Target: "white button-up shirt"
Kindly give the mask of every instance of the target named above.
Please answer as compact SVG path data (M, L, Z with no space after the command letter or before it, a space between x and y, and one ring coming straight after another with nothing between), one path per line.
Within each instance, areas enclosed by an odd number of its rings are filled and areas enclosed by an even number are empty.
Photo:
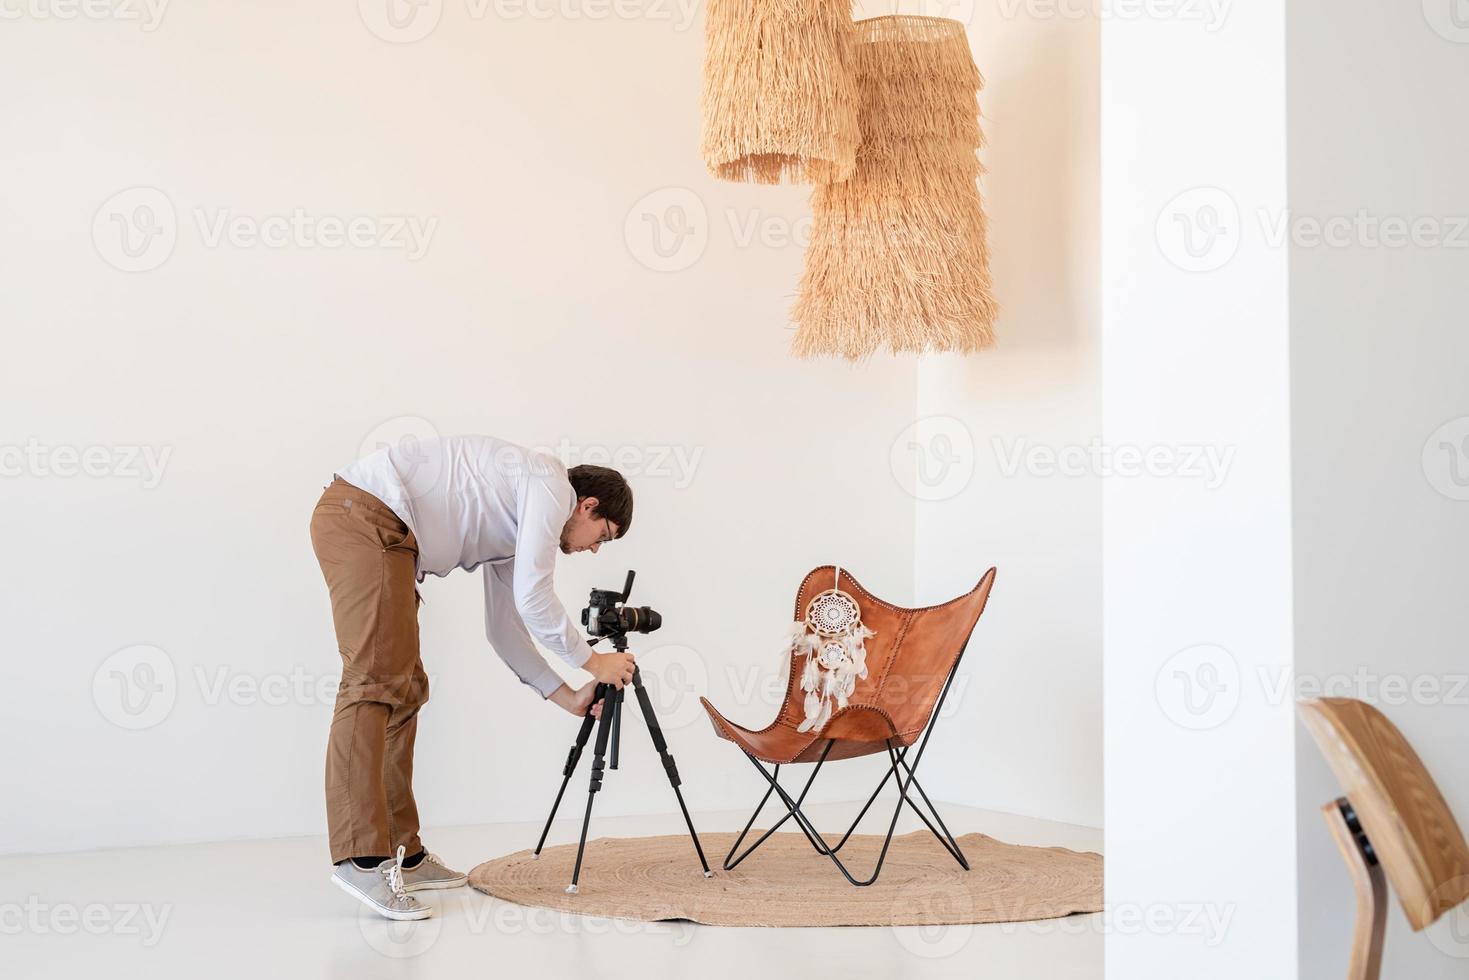
M536 648L533 638L572 667L582 667L593 652L554 592L553 574L563 528L578 503L564 465L557 458L490 437L469 435L408 441L375 452L338 473L343 480L377 497L405 522L418 541L418 581L430 574L443 577L456 567L471 571L483 564L487 637L498 655L524 683L548 697L563 682Z

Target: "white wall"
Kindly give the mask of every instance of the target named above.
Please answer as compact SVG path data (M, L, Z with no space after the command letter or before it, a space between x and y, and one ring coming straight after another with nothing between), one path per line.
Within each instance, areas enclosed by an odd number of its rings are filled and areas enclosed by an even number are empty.
M420 416L442 432L485 431L532 443L631 448L638 475L635 531L597 557L565 560L557 584L569 607L637 567L637 600L662 608L667 627L633 647L662 679L668 731L694 806L728 807L754 800L760 779L734 749L712 738L694 695L706 690L738 720L764 724L775 706L739 692L774 672L795 586L812 565L839 559L881 595L913 593L913 502L890 468L890 446L915 406L914 364L882 358L861 369L791 360L785 316L800 270L800 245L781 236L806 215L805 191L716 184L704 176L697 149L701 25L656 19L474 18L463 3L446 2L438 28L417 43L389 44L367 30L355 4L174 4L152 32L128 22L20 18L0 34L0 83L25 97L0 102L7 176L0 188L0 316L7 348L0 365L0 446L148 446L171 451L161 482L147 489L134 477L46 476L31 462L1 482L6 563L0 575L0 707L11 741L0 762L0 852L322 832L322 761L330 708L309 692L278 706L216 692L216 683L334 679L338 666L326 599L306 531L322 483L390 418ZM575 724L516 684L483 642L479 579L462 575L426 584L422 642L435 689L420 726L417 787L427 823L537 818L548 804ZM402 215L439 219L427 253L415 262L393 249L206 246L194 210L259 219L299 208L315 218ZM177 246L157 269L128 273L106 263L91 235L95 212L116 193L137 185L162 189L176 213ZM178 682L169 713L145 730L125 730L114 677L93 678L115 652L142 643L161 649ZM667 810L672 799L656 760L632 737L628 763L597 804L608 813ZM876 769L834 769L829 796L854 798ZM666 447L701 456L687 485L658 453ZM665 221L663 259L652 250L646 215ZM104 215L102 246L121 241ZM693 233L677 240L677 204Z
M926 357L918 369L918 408L928 439L916 519L916 581L921 601L940 602L962 592L991 564L999 568L993 599L962 665L956 714L944 724L958 736L934 742L935 792L966 804L1099 826L1102 819L1101 690L1101 492L1098 472L1075 461L1101 434L1098 302L1098 19L1038 15L1021 7L979 5L970 24L971 45L988 84L980 99L988 145L982 153L995 282L1002 307L998 348L979 357ZM945 469L940 437L965 458Z
M1107 476L1103 494L1105 786L1109 977L1288 978L1296 971L1293 720L1290 702L1270 702L1244 681L1291 668L1291 478L1286 255L1230 212L1283 208L1286 192L1284 2L1233 5L1222 23L1181 19L1200 5L1128 5L1160 16L1111 17L1102 26L1103 415L1107 445L1158 454L1149 474ZM1216 487L1186 472L1184 454L1202 448L1235 455Z
M1463 314L1469 302L1465 263L1469 240L1469 195L1463 177L1469 134L1449 119L1441 93L1463 92L1469 83L1469 30L1454 27L1451 4L1342 6L1313 0L1293 0L1289 25L1290 240L1291 302L1296 661L1299 694L1333 693L1374 702L1408 736L1463 827L1469 828L1469 774L1463 765L1469 676L1462 645L1469 623L1464 542L1469 539L1469 391L1463 375L1469 352ZM1342 792L1304 729L1297 740L1301 947L1300 976L1312 980L1345 975L1354 907L1349 875L1323 824L1318 808ZM1462 907L1422 935L1415 935L1392 897L1383 976L1422 979L1463 977L1469 949L1469 911ZM1360 228L1329 245L1313 235L1313 228L1344 217ZM1393 238L1392 223L1424 222L1417 237Z

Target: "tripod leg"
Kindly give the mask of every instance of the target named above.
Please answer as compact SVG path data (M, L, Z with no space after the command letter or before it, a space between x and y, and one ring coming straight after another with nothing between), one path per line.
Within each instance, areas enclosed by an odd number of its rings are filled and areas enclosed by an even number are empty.
M609 689L604 703L594 748L594 755L590 778L588 796L572 880L566 890L567 894L577 894L579 875L582 864L591 815L595 796L601 788L604 771L604 761L615 714L612 708L612 695L618 693L613 689Z
M609 768L615 770L619 768L620 744L620 736L624 691L613 688L610 692L609 703L604 706L604 710L610 709L613 713L612 726L610 740L610 755Z
M596 719L589 713L583 718L577 735L563 768L563 780L557 793L545 825L533 853L532 858L539 857L570 779L579 761ZM604 695L600 684L593 698L593 703Z
M635 667L633 675L633 683L640 708L657 751L660 755L671 785L675 793L698 855L705 877L710 878L712 874L680 789L681 781L675 761L669 751L649 696L643 685L639 669Z

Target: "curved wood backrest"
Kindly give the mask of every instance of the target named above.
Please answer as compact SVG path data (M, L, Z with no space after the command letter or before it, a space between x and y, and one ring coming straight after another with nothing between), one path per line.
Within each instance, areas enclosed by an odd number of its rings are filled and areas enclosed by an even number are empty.
M1351 698L1323 698L1300 701L1297 709L1340 782L1414 930L1421 930L1469 897L1469 847L1451 811L1417 754L1396 727L1376 707Z
M920 608L899 607L873 596L842 568L839 587L858 602L863 623L876 633L866 641L868 678L858 681L845 713L856 716L847 724L837 715L822 732L823 736L838 739L848 737L880 740L889 733L858 719L866 708L869 716L874 711L891 723L894 732L911 735L924 729L953 666L957 662L987 602L997 570L990 568L970 592L939 605ZM810 571L801 584L795 602L795 619L804 619L808 603L818 594L837 585L835 565L824 565ZM804 719L804 696L799 687L800 662L793 666L785 700L776 721L795 725Z

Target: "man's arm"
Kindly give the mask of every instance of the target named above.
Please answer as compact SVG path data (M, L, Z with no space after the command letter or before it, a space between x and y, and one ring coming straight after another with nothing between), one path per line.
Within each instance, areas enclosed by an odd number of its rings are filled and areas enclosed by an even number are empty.
M513 583L515 561L499 564L486 564L483 568L485 599L486 635L496 653L525 684L537 690L543 698L548 698L562 686L562 681L538 651L516 607Z
M524 626L537 641L572 667L583 668L593 654L580 629L563 607L554 590L554 571L563 529L568 518L567 504L555 484L533 477L529 479L521 500L515 557L510 564L515 607Z

